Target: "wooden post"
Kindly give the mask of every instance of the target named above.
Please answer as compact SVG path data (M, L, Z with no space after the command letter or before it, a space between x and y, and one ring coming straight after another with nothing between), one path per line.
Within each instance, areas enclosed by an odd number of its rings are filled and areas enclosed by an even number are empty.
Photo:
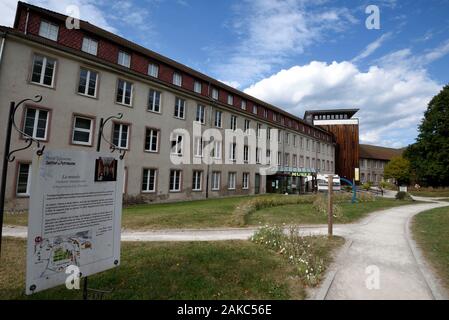
M328 175L328 235L330 238L333 234L333 187L333 175Z

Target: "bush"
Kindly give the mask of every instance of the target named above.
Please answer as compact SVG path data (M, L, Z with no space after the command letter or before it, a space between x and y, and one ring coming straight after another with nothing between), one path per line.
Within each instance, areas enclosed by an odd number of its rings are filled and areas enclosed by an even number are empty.
M282 255L293 265L294 265L298 276L306 285L315 286L320 282L325 270L325 264L323 259L317 251L313 242L318 240L318 237L309 237L307 238L299 236L298 227L291 227L287 235L282 228L278 226L265 226L256 232L250 240L254 242L270 249Z
M327 195L317 195L314 202L313 203L313 208L318 211L318 212L327 216L328 214L328 199ZM334 200L333 205L333 216L336 218L340 218L342 215L342 210L340 206Z
M397 191L396 198L398 200L412 200L412 197L407 192L399 191L398 193Z
M362 189L367 190L365 191L369 191L371 189L372 185L372 184L371 182L367 182L362 185Z

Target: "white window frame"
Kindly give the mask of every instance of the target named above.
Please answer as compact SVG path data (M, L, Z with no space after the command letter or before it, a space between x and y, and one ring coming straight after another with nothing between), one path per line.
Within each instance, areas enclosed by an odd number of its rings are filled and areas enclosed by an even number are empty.
M233 95L229 94L228 95L227 100L227 104L229 105L233 105L234 99Z
M117 82L117 86L116 99L115 98L116 103L126 106L132 106L133 102L133 91L134 87L133 83L123 79L119 79ZM123 92L122 96L121 101L117 101L119 88L120 84L120 80L121 81L123 82L123 86L122 90ZM126 90L129 85L130 87L130 102L129 104L125 103L126 97Z
M178 72L174 72L173 75L173 79L172 83L177 86L181 87L182 85L182 74Z
M33 58L33 63L31 73L31 83L37 84L46 87L53 88L54 86L55 78L55 74L57 66L57 62L56 59L49 58L43 55L37 54L35 54ZM43 59L41 72L39 82L36 82L32 80L36 58L37 57L42 57ZM50 85L44 84L45 71L47 67L47 64L48 60L52 60L54 63L54 68L53 68L51 84Z
M194 142L194 153L195 157L203 157L204 155L204 149L205 143L202 138L203 137L195 137Z
M25 109L23 126L23 130L25 133L25 128L27 113L29 109L33 109L36 111L33 126L33 132L31 136L35 139L38 140L45 141L47 140L48 130L48 125L50 114L50 110L45 110L37 108L30 107L26 107ZM40 111L47 112L46 122L45 131L45 135L43 138L39 137L36 136L38 127L38 122Z
M144 168L142 174L142 182L141 189L142 193L155 193L157 189L157 178L158 170L154 168ZM153 185L153 189L150 189L149 190L151 174L150 176L151 171L154 171L154 175L153 178L154 180ZM147 182L146 180L147 189L143 189L143 184L144 174L146 170L147 172Z
M17 173L16 190L15 190L17 198L18 197L28 197L30 196L31 178L31 173L32 165L31 163L19 162L18 164ZM24 193L18 191L19 186L20 172L20 167L23 165L28 165L28 170L27 181L26 192Z
M249 189L249 185L250 173L246 172L244 172L242 176L242 188L243 190L247 190Z
M243 159L244 163L248 163L249 161L249 147L248 145L244 145L243 154Z
M195 121L199 123L204 125L205 124L206 116L206 110L205 106L201 104L197 104L196 112L196 116Z
M234 161L236 161L236 157L237 143L233 142L231 144L230 142L230 147L229 158L230 156L229 160Z
M148 68L148 72L147 72L149 76L156 78L158 78L159 74L159 65L158 65L154 63L149 63Z
M170 149L171 147L170 153L174 155L182 156L184 148L183 149L184 143L184 136L181 134L174 134L174 135L171 140L171 142ZM173 142L176 142L174 146L173 147ZM172 149L175 147L175 150ZM180 140L178 139L181 138Z
M247 108L247 104L246 100L241 100L241 108L242 110L246 110Z
M212 179L211 190L215 191L219 191L220 190L221 182L221 172L217 171L213 171L212 174Z
M203 93L202 92L202 83L199 81L195 80L194 83L194 92L198 93L199 94Z
M261 164L261 153L262 149L257 147L256 150L256 164Z
M222 141L216 140L212 143L214 143L212 156L213 156L214 159L219 160L221 159L222 155Z
M39 36L43 37L50 40L56 41L58 40L59 30L59 25L49 22L50 21L41 20L39 28ZM46 30L43 30L44 26L46 26Z
M236 179L237 173L235 172L229 172L228 175L228 190L235 190L236 188Z
M246 119L245 118L244 125L244 132L247 134L249 134L250 124L250 120Z
M145 133L145 152L154 153L160 152L159 151L159 144L160 134L160 130L153 128L146 128ZM156 150L152 150L152 141L155 136L156 138ZM148 131L151 131L150 138L149 149L146 148L147 144Z
M214 122L214 126L218 128L222 128L222 122L223 112L219 110L215 110Z
M180 170L170 170L169 181L169 191L172 192L180 192L182 187L182 171ZM172 188L171 183L171 177L173 172L174 176L173 187L175 187L177 183L178 184L178 188Z
M82 47L82 51L92 55L97 56L98 52L98 41L86 36L84 37L83 38Z
M72 136L72 144L81 145L91 146L92 145L93 127L94 120L91 118L83 116L77 115L75 115L73 119ZM81 132L88 132L89 134L89 142L75 141L75 133L76 131ZM80 128L76 128L76 122L77 118L78 118L91 121L90 122L90 128L88 129Z
M184 120L186 116L186 102L184 99L177 97L176 96L175 101L174 116L175 118ZM181 115L181 109L182 111L182 118ZM179 102L180 104L177 103Z
M252 112L254 114L258 114L258 109L257 105L253 105Z
M193 172L192 183L192 191L202 191L202 185L203 171L198 170L194 170Z
M162 95L162 92L154 89L152 88L150 88L148 92L148 102L147 111L161 114ZM155 110L156 106L156 95L159 95L159 99L158 110ZM150 99L152 91L153 91L152 100L151 106L150 103Z
M118 54L118 58L117 63L122 66L129 68L130 68L131 64L131 56L129 53L120 50Z
M211 95L212 99L217 100L219 99L219 93L218 89L214 88L212 88L212 90Z
M230 121L231 119L230 128L230 129L235 131L237 128L237 116L233 115L231 115Z
M114 122L113 132L113 136L115 131L115 126L118 125L119 127L119 133L117 149L128 150L129 148L130 130L130 125L124 123L120 123L116 122L115 124ZM122 136L124 131L123 128L125 125L127 128L126 145L124 148L122 145Z
M82 95L89 97L93 97L95 98L97 97L98 79L98 72L82 67L80 69L80 74L78 86L78 92L81 96ZM86 81L85 90L84 92L80 92L79 90L79 86L81 81L81 72L82 70L87 71ZM95 73L95 84L94 95L92 95L88 94L89 90L89 84L91 79L92 73Z

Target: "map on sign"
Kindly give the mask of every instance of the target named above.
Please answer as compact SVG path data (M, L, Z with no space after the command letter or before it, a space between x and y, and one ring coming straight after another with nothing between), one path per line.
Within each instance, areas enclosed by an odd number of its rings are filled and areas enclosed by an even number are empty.
M80 261L90 260L93 249L92 242L91 231L84 231L68 236L60 236L48 239L43 239L36 236L34 250L35 248L34 257L35 263L45 263L46 266L41 275L42 277L51 275L55 273L64 272L68 266L73 265L80 267Z
M75 266L84 277L116 267L120 264L120 250L121 220L124 163L117 154L71 150L45 150L41 156L36 155L33 160L32 169L27 250L26 294L31 294L66 283L70 266Z

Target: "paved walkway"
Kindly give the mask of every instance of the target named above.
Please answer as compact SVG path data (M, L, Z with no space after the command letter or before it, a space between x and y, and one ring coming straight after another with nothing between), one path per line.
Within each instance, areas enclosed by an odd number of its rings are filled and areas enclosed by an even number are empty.
M373 213L358 223L334 226L334 234L346 238L346 245L340 252L334 263L330 268L326 278L321 287L313 293L313 299L448 299L448 296L421 255L410 235L409 225L412 217L421 212L437 207L448 206L449 202L437 202L432 198L435 202L397 207ZM202 241L245 240L252 236L258 228L223 228L221 229L197 229L146 231L142 232L122 230L122 241ZM299 232L303 235L318 235L327 233L327 226L323 225L301 227ZM13 227L5 226L3 232L4 236L8 236L26 238L26 227ZM379 276L378 288L368 288L366 283L377 271ZM428 201L431 199L414 197L418 200ZM369 282L376 287L376 282Z

